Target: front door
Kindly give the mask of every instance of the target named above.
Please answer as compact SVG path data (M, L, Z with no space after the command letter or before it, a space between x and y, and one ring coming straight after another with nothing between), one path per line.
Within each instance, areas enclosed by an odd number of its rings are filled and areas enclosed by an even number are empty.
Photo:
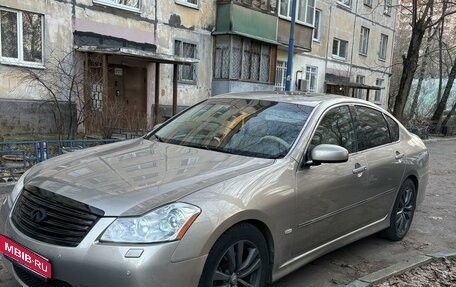
M324 163L320 165L303 166L297 173L297 211L298 227L295 235L296 241L295 255L302 254L316 247L339 237L364 225L366 221L362 202L367 198L367 166L364 154L358 153L354 127L351 113L348 106L338 106L327 111L320 122L314 134L308 150L320 144L334 144L346 148L349 152L349 158L347 162L341 163Z

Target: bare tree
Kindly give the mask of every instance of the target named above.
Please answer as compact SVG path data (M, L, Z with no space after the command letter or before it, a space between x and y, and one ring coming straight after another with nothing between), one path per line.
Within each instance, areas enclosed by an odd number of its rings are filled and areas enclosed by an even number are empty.
M453 2L450 10L449 0L442 0L442 2L431 0L411 0L412 5L409 11L411 18L411 32L410 43L406 55L403 55L402 63L403 67L398 90L395 100L393 115L400 120L404 120L405 118L404 112L406 105L407 99L410 93L411 87L418 65L421 47L424 36L427 30L438 25L448 16L456 13L456 7ZM434 5L436 5L441 9L442 13L437 18L433 17L432 9L435 9Z
M47 58L46 63L46 69L20 68L22 85L37 85L42 88L45 92L41 97L47 103L51 105L55 124L60 138L65 138L67 139L74 138L78 128L86 119L90 110L90 101L84 97L90 87L90 83L84 77L84 65L78 62L74 51L62 53L51 52Z

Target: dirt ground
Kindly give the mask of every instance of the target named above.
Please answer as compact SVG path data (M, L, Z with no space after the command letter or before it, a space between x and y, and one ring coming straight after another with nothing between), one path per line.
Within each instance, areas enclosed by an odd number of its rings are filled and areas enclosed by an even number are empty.
M456 250L456 213L455 209L456 197L455 187L456 183L456 140L427 143L430 153L430 177L425 200L422 205L418 207L410 230L405 239L400 242L392 242L384 240L374 235L358 241L322 257L305 266L273 284L273 287L325 287L342 286L356 279L394 264L405 261L419 254L428 254ZM0 287L19 287L11 280L11 275L2 267L0 258ZM402 285L388 285L380 287L393 286L397 287L434 286L456 286L456 284L445 277L439 275L447 283L449 282L454 285L435 285L424 283L424 285L417 285L412 282L397 283ZM404 277L404 280L412 280L413 272L410 278ZM0 194L0 199L4 195ZM454 275L455 271L451 269Z
M410 287L414 286L441 287L445 287L456 286L456 258L449 258L451 259L438 260L418 267L399 275L393 277L382 283L373 285L372 287Z

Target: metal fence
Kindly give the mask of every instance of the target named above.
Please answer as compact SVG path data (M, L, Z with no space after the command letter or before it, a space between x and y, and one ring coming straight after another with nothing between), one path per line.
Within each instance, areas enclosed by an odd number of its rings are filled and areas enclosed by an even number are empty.
M2 181L15 180L30 167L38 163L50 158L69 152L95 146L120 141L128 138L109 139L90 139L68 140L52 140L5 142L0 142L0 180Z

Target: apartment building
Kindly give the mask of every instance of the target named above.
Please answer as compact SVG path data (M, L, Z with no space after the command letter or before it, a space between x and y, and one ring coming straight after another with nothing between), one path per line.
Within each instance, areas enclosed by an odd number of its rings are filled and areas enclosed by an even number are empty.
M210 95L211 81L211 70L204 67L212 67L212 28L215 21L215 11L213 1L207 0L78 0L74 1L56 0L44 0L24 1L5 0L0 3L0 133L38 132L42 133L53 132L54 107L49 106L49 91L35 81L24 82L24 73L30 71L56 83L66 84L54 70L56 61L63 66L70 65L75 73L80 72L84 79L84 99L73 99L79 114L88 107L81 107L89 98L89 108L93 113L106 114L114 102L135 119L145 118L150 126L177 111L179 106L187 106ZM67 108L65 95L56 95L61 102L61 109ZM91 130L91 123L87 121L80 128ZM117 126L121 128L128 123L120 121Z
M297 83L301 80L301 88L313 92L327 92L366 99L382 106L386 107L391 70L393 45L395 34L396 10L394 0L321 0L315 2L315 8L313 17L309 16L306 23L298 19L298 23L313 26L313 30L311 51L294 55L294 65L295 89L299 87ZM287 49L279 49L277 57L277 67L276 90L284 87L285 79L282 75L287 63ZM279 10L279 18L287 19L285 13ZM304 6L298 1L298 9L304 10Z

